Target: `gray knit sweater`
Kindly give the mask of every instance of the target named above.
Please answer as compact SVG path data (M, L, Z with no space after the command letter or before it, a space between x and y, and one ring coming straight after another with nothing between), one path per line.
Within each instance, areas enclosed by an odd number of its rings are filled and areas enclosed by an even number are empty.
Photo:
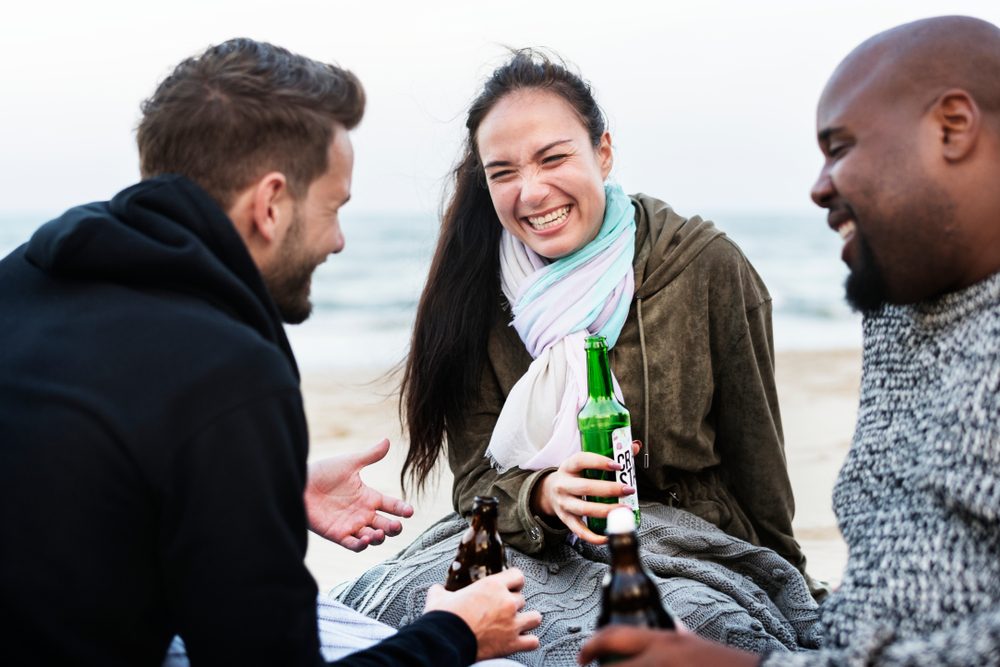
M865 320L863 370L859 416L853 444L834 490L834 506L850 553L841 588L819 609L824 648L819 651L771 655L764 666L900 665L977 667L1000 664L1000 273L977 284L930 302L904 307L886 307Z

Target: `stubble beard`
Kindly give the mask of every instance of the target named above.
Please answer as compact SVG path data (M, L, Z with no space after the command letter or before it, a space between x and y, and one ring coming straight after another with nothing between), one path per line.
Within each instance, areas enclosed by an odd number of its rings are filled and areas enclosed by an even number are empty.
M304 222L296 211L281 250L271 269L264 274L264 279L273 300L284 323L297 324L304 322L311 314L313 306L310 298L311 278L319 263L307 256L308 251L303 242Z
M908 186L905 193L897 195L897 204L879 216L881 234L876 245L880 251L878 259L859 223L856 239L857 259L845 284L847 301L853 309L862 313L869 313L889 304L907 304L934 297L947 290L954 264L955 242L950 238L955 216L955 203L942 187L920 172L905 181ZM906 222L889 225L890 220ZM894 230L890 235L886 230Z
M863 313L869 313L882 307L887 301L887 294L885 281L882 271L878 266L870 245L863 236L858 233L856 240L858 255L856 262L845 282L846 300L853 310Z

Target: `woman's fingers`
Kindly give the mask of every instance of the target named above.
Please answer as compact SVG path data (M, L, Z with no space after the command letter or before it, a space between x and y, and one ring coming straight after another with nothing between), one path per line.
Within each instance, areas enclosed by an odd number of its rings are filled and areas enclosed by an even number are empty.
M583 517L606 518L613 508L624 506L617 503L611 503L591 502L584 499L577 498L568 499L562 505L563 511L577 517Z
M607 541L605 537L600 536L590 530L579 516L568 514L560 517L567 528L581 539L594 544L603 544Z
M588 478L572 478L565 481L559 488L562 493L577 497L589 496L594 497L620 497L629 495L634 492L633 488L619 482L587 479Z
M560 470L564 471L568 473L578 474L586 470L615 471L621 470L622 466L611 458L588 452L580 452L570 457L560 466Z

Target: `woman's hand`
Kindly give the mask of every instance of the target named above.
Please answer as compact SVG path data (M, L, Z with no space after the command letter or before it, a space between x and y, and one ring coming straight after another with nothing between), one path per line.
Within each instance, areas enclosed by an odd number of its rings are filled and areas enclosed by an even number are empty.
M617 472L623 467L610 458L587 452L579 452L568 459L556 470L545 476L535 489L532 504L539 513L559 519L564 525L581 539L594 544L604 544L607 538L597 535L588 528L583 517L606 518L609 512L621 505L586 501L585 496L620 497L632 494L636 490L622 483L590 479L583 476L583 471L588 470ZM633 445L633 456L638 450L638 440Z

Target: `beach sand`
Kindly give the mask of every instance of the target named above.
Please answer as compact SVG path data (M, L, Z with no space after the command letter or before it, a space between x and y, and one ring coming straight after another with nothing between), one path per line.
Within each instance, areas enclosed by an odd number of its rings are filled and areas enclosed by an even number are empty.
M848 449L856 417L860 369L860 350L797 351L778 352L776 370L789 470L796 498L795 533L807 556L809 572L817 578L837 584L848 553L836 525L831 500L833 484ZM394 379L383 369L357 369L350 371L313 371L303 368L303 388L311 437L311 459L368 447L386 436L393 443L387 458L364 471L363 478L370 485L390 494L399 495L399 475L406 447L400 435ZM451 477L446 464L439 467L439 480L422 496L408 499L415 505L415 516L405 521L402 534L357 554L310 534L306 563L323 591L358 574L402 549L428 526L451 511L450 491Z

